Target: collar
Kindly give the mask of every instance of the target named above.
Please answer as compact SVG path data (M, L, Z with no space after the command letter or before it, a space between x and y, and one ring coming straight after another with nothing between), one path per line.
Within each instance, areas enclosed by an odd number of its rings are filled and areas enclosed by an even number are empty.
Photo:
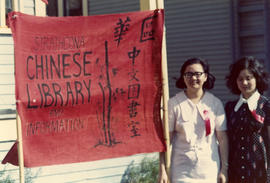
M201 104L202 102L203 104L203 101L207 100L208 96L209 95L207 91L204 91L204 92L201 98L197 104L194 104L187 96L185 92L183 92L184 96L188 103L192 106L197 106Z
M250 111L256 110L257 107L257 103L260 97L260 93L256 90L257 91L253 94L252 95L252 96L247 99L243 98L243 95L241 94L239 99L237 103L234 108L235 113L239 109L243 103L247 103Z

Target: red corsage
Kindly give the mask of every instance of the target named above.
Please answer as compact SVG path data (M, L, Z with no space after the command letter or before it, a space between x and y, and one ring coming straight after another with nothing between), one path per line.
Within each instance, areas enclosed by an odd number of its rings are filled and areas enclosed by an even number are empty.
M264 117L263 117L256 113L256 110L255 110L251 111L251 112L253 116L258 122L263 123L264 121Z
M210 122L209 113L207 110L204 110L203 112L205 119L204 118L206 132L206 136L208 136L211 132L211 126Z
M42 0L44 3L48 5L48 0Z

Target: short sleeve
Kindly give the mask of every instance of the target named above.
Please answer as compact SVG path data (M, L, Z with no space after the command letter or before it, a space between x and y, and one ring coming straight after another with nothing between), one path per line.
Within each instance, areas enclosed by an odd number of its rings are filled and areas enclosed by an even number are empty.
M215 107L216 105L216 121L215 119L216 125L216 130L219 131L226 131L227 129L227 122L224 108L222 102L218 99L217 99L216 103Z
M169 131L172 132L174 131L175 125L175 120L176 120L174 108L175 104L174 100L170 99L168 102L168 117Z

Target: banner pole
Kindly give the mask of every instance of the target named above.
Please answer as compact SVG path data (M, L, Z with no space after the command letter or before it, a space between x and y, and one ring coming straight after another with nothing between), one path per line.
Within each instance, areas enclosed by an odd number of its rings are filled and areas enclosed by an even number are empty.
M163 40L162 43L162 74L163 94L163 117L164 133L166 144L167 151L165 153L165 165L167 172L168 175L170 175L171 150L170 149L170 137L169 133L168 116L168 107L169 93L168 78L167 59L166 39L166 27L164 22ZM164 0L156 0L157 8L160 9L164 9Z
M166 28L164 23L163 39L162 44L162 81L163 89L162 93L163 113L163 117L164 136L166 143L167 150L165 153L165 165L168 175L170 174L170 161L171 157L170 140L169 132L168 119L168 103L169 95L168 78L167 59L166 40ZM140 0L140 10L145 10L164 9L164 0Z
M17 145L18 151L18 155L19 169L19 173L20 183L24 183L24 166L23 151L22 138L22 134L21 121L19 116L17 112L16 113L17 132L17 140L18 144Z
M16 110L16 115L17 139L17 146L18 154L19 172L19 177L20 183L25 183L24 172L24 166L23 151L22 138L22 134L21 121L18 113ZM24 12L23 9L23 0L18 0L20 1L12 1L14 2L12 6L13 6L13 10L16 11ZM14 65L14 70L15 68L15 63ZM15 59L15 54L14 57ZM17 108L16 109L17 111Z

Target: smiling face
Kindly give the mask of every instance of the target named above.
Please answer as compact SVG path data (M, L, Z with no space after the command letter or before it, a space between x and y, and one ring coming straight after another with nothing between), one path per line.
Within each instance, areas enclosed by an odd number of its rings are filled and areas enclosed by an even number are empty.
M237 84L238 88L241 92L244 98L248 99L256 90L256 79L252 73L248 69L244 69L243 71L242 69L237 78Z
M188 91L189 90L193 91L195 90L199 90L203 88L203 84L206 82L207 78L207 74L205 73L204 72L203 68L201 64L193 64L188 66L187 66L184 73L184 81L186 85Z

